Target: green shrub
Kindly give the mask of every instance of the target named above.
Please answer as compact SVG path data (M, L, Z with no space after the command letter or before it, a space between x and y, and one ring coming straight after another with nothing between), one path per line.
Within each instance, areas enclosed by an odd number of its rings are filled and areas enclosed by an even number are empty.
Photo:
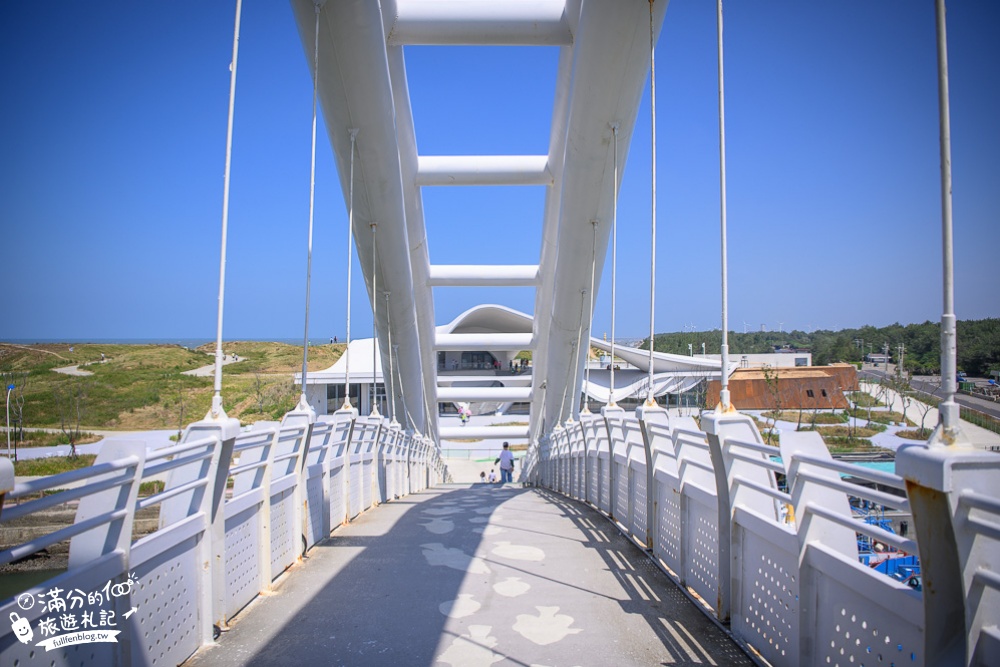
M82 454L75 457L68 456L50 457L35 459L18 460L14 465L16 476L49 476L91 466L97 457L93 454Z

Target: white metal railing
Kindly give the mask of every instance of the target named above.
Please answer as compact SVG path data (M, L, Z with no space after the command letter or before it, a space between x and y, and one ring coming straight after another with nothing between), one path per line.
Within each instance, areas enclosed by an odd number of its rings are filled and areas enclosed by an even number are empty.
M0 489L7 501L42 494L39 498L6 507L0 513L0 523L6 524L69 502L78 503L73 524L28 541L0 548L0 565L22 558L69 539L69 569L25 592L40 600L56 588L101 598L107 629L117 632L118 640L55 647L50 654L37 645L45 618L53 615L44 602L27 608L21 595L0 601L2 618L23 618L33 630L35 642L22 643L12 630L0 637L0 664L28 664L39 651L58 664L179 664L205 644L254 598L275 586L277 577L338 526L370 508L446 480L447 471L433 442L378 419L337 415L314 422L293 411L284 422L225 437L222 430L206 421L191 425L180 444L147 453L144 443L108 441L92 467ZM131 539L136 513L159 510L157 528L137 540ZM140 482L163 481L163 489L138 499ZM59 614L55 614L57 634L72 628L59 627ZM84 609L72 610L79 618Z
M753 421L741 414L704 413L700 425L690 417L668 418L664 410L641 411L634 417L614 408L600 416L588 414L543 436L525 457L524 479L588 503L612 519L620 530L645 547L661 568L733 632L734 636L775 665L822 664L937 664L926 656L957 650L955 664L997 664L1000 647L1000 578L995 569L1000 548L1000 457L962 451L930 453L962 483L940 504L951 511L921 512L912 502L913 485L899 476L832 459L818 434L811 432L783 433L780 447L765 445ZM890 550L923 556L924 592L874 571L859 560L859 537ZM860 504L912 512L916 538L901 536L865 520L855 509ZM940 610L930 591L944 579L959 582L961 609Z

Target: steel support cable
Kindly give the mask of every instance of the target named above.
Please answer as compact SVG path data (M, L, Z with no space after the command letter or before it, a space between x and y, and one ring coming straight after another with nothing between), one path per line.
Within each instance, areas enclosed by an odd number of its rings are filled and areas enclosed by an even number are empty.
M579 367L582 349L583 325L583 321L585 313L587 290L581 290L581 313L576 344L576 349L577 353L574 358L572 377L572 384L568 383L566 395L571 391L576 391L576 381L579 375ZM571 403L571 412L568 418L572 419L572 414L573 406Z
M376 233L377 223L373 222L370 225L372 232L372 274L373 278L372 299L373 329L373 348L372 359L373 363L372 374L371 396L372 408L369 416L376 417L381 416L377 409L377 379L376 375L378 343L377 324L377 292Z
M728 286L727 241L726 155L725 132L724 75L723 46L723 25L722 0L717 0L718 81L719 90L718 95L719 115L720 156L721 269L722 311L721 377L721 383L719 407L723 411L730 410L730 393L728 387L729 348L728 343Z
M214 379L214 389L211 408L206 418L220 419L226 417L222 402L222 371L224 356L222 346L222 339L225 285L225 277L229 208L231 163L234 113L242 0L237 0L236 5L233 50L231 65L230 95L228 112L222 220L217 318L217 328Z
M616 121L612 126L614 150L614 175L613 198L612 231L612 290L611 329L610 382L608 406L614 407L616 403L614 396L615 382L615 333L616 311L616 286L617 264L617 227L618 189L618 130L619 126Z
M574 368L574 364L567 364L567 374L562 395L559 412L556 416L555 424L558 425L563 419L566 398L570 390L570 378ZM575 354L579 347L579 331L578 334L578 339L571 344L571 355ZM583 294L581 294L581 302L583 298Z
M590 339L592 336L592 330L594 306L595 277L596 269L596 250L597 230L598 222L593 220L592 266L590 290L590 310L591 324L588 328L588 341L587 350L585 355L586 363L585 372L586 376L582 414L589 414L590 365L591 365L589 358L590 350ZM582 328L582 314L581 316L581 330Z
M353 408L350 402L350 371L351 309L352 260L354 205L354 166L358 129L352 128L349 130L351 145L349 188L349 214L347 256L347 274L346 325L345 369L344 402L341 409L349 410Z
M405 396L405 392L400 392L400 398L401 400L405 418L409 424L411 429L415 431L417 430L416 424L409 412L406 403ZM398 359L398 345L394 345L394 351Z
M954 310L954 272L953 249L952 186L949 93L945 0L936 0L936 24L939 101L939 143L941 170L943 288L943 304L941 326L941 354L942 388L944 399L939 407L942 441L952 445L960 433L960 406L954 401L957 390L957 341L956 316Z
M305 307L302 372L301 379L301 393L298 409L308 409L308 403L306 392L308 365L308 353L309 343L308 339L310 304L312 252L313 240L315 188L316 145L318 71L320 5L315 4L314 67L312 109L311 148L309 210L305 302Z
M656 258L656 126L655 103L655 47L653 9L654 0L649 0L650 54L651 110L651 230L650 325L648 387L646 405L654 405L654 398L653 377L654 373L653 356L654 350L655 280Z
M394 402L395 399L393 367L393 351L392 336L391 313L389 306L389 302L390 292L386 291L385 293L387 324L389 364L389 385L390 391L388 405L390 422L396 422Z

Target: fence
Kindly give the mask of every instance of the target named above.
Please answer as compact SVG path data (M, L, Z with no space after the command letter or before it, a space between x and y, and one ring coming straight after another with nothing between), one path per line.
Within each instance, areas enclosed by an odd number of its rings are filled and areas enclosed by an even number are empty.
M1000 576L994 572L1000 537L1000 457L990 453L917 445L900 452L896 463L908 479L833 460L819 436L812 432L784 433L780 447L765 445L753 421L737 413L704 413L700 427L692 418L669 418L664 410L639 408L634 416L607 407L602 415L583 415L580 422L557 427L530 450L524 467L526 479L594 506L650 554L657 564L739 640L774 665L849 665L1000 664ZM915 590L860 563L858 549L859 535L911 554L919 551L923 565L924 591ZM908 539L869 524L851 511L851 499L913 513L917 540Z
M234 419L220 425L201 421L188 428L180 444L147 453L144 443L108 441L92 467L17 485L6 495L10 501L41 494L39 498L4 508L0 518L6 524L72 501L79 501L73 525L0 551L0 564L7 564L69 539L69 569L27 592L41 604L27 605L27 597L20 595L0 603L0 614L34 629L36 644L20 642L13 631L0 638L0 664L117 665L179 664L206 643L251 601L274 586L277 578L334 529L372 507L442 482L448 474L431 440L402 431L398 424L349 414L323 417L314 424L305 413L292 412L281 423L240 434ZM158 528L133 542L135 511L159 508ZM64 635L73 629L111 631L113 640L70 645ZM166 480L162 492L138 499L139 483L154 478ZM91 604L90 624L66 626L58 612L80 615ZM36 639L55 630L54 648L43 650ZM56 625L41 629L53 615Z

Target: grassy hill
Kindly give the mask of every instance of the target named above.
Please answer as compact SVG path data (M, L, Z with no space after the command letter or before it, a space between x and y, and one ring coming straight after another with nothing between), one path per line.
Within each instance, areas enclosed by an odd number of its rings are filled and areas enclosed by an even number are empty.
M0 372L5 373L5 384L13 380L23 392L23 424L25 428L59 428L62 421L75 425L79 411L79 424L88 429L123 429L177 428L200 418L210 408L213 377L194 377L181 373L214 363L212 346L191 350L174 345L51 344L24 346L0 343ZM224 352L239 355L240 362L225 366L223 373L223 400L228 414L247 422L278 418L294 406L299 392L293 384L293 373L301 368L302 346L262 342L231 342L224 345ZM345 345L311 346L309 370L321 370L330 366L342 355ZM75 365L92 375L79 377L58 373L52 369Z

